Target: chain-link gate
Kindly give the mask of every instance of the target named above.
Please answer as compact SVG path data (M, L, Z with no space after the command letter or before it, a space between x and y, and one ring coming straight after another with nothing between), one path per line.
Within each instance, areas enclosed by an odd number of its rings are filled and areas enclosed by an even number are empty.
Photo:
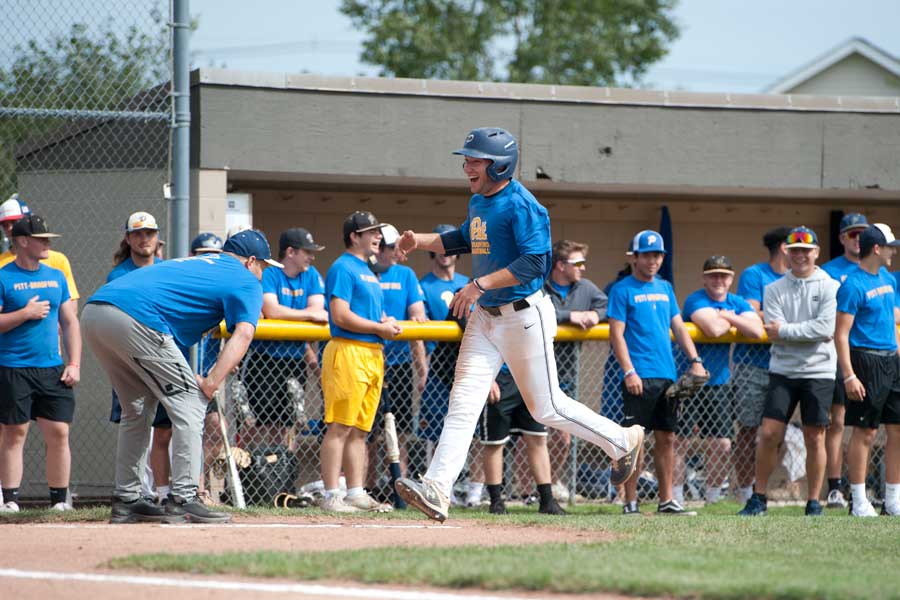
M312 493L321 488L319 447L325 428L322 418L323 404L317 359L325 343L255 341L237 374L227 381L227 405L233 443L249 452L253 466L242 470L248 503L269 504L278 491ZM713 497L734 496L737 486L752 484L755 455L752 448L739 448L740 441L753 437L747 407L762 401L767 381L768 344L751 344L726 344L729 376L721 385L706 386L693 398L683 404L677 440L675 482L687 501L704 501L711 488L720 490ZM408 363L392 364L392 385L410 396L400 409L394 399L404 469L411 477L425 472L440 435L454 372L455 353L442 351L440 343L436 352L429 342L429 375L420 393L415 369ZM607 341L557 342L556 346L561 387L571 396L618 423L622 421L622 373ZM619 492L609 482L609 460L599 448L551 430L547 439L555 494L560 502L615 501ZM798 412L788 427L776 470L769 479L768 495L775 500L806 500L805 453ZM535 485L529 470L525 444L515 435L505 447L504 494L510 501L535 502ZM391 490L377 421L369 442L369 474L366 485L378 499L388 501ZM474 438L468 463L453 492L457 506L471 501L469 481L483 481L478 437ZM652 456L652 434L647 443L645 466L639 476L638 497L643 501L656 501L658 491ZM868 488L879 497L883 489L883 438L880 434L873 453ZM673 345L679 373L688 369L686 357ZM284 353L293 346L294 352L286 357ZM417 325L427 331L430 324Z
M168 218L163 192L169 160L169 93L170 67L169 2L162 0L101 0L96 2L7 0L2 11L7 24L0 47L0 202L16 192L34 213L45 217L54 231L64 234L52 247L68 256L80 296L79 306L105 281L129 214L141 210L155 215L164 238ZM81 382L76 389L76 416L70 435L72 459L71 491L82 496L106 496L110 492L116 437L115 426L109 422L111 390L106 375L85 348L81 371ZM45 497L44 447L39 430L33 427L26 446L21 496Z

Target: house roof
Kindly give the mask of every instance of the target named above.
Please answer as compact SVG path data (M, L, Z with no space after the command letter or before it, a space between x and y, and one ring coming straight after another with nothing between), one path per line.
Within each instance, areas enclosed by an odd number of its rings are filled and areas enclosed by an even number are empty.
M852 54L859 54L894 75L900 78L900 60L863 38L859 37L854 37L837 46L798 69L788 74L767 87L764 91L768 93L780 94L788 93L799 85L809 80Z

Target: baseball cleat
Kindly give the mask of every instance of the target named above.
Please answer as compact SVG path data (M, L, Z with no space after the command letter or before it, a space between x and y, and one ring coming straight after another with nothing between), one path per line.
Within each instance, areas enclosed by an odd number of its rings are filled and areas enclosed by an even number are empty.
M407 478L401 478L396 481L395 488L402 499L422 512L431 519L442 523L447 519L449 508L449 499L438 487L435 482L422 478L420 483Z
M613 461L610 478L612 485L617 486L623 484L631 478L636 469L638 455L643 445L644 439L644 428L640 425L634 425L625 429L629 444L628 452L625 456Z
M550 502L546 505L540 507L538 512L542 514L555 515L564 515L568 514L559 504L556 500L551 498Z
M179 517L188 522L209 524L218 523L226 523L230 522L232 518L229 513L213 511L208 508L196 497L189 501L177 496L170 494L164 502L165 514L175 519Z
M669 516L695 516L697 515L696 511L689 511L684 509L675 499L659 504L657 514Z

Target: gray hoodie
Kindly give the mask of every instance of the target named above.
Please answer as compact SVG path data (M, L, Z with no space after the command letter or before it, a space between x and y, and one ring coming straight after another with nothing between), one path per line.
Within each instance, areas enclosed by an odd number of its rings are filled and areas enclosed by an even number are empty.
M836 352L833 340L836 316L836 295L840 284L817 266L815 270L807 279L797 278L789 271L780 279L765 287L763 304L765 323L781 322L778 339L771 346L770 372L793 378L835 379L836 367Z

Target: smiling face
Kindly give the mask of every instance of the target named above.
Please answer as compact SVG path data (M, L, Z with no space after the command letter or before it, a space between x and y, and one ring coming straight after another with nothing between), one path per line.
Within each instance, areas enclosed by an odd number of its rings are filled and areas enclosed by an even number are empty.
M788 260L791 271L795 276L803 278L808 276L815 270L815 262L819 255L819 248L809 248L795 247L788 249Z
M315 252L299 248L288 247L285 251L284 257L279 261L288 266L289 266L301 273L307 271L317 257Z
M481 159L465 156L463 163L463 170L469 182L470 190L473 194L480 194L484 196L489 196L496 193L506 186L509 180L495 181L488 176L487 170L493 161L486 159Z
M560 270L560 279L566 282L566 285L572 285L578 282L582 279L586 266L586 258L583 252L578 251L574 251L569 254L567 259L558 262Z
M706 292L709 297L715 300L724 300L733 283L734 276L726 273L709 273L703 275L703 285Z
M378 254L380 244L382 237L381 229L373 229L364 232L351 234L351 240L356 247L362 252L364 259Z
M635 255L634 262L634 271L638 279L645 281L649 281L653 279L658 272L664 260L664 254L661 252L643 252Z

